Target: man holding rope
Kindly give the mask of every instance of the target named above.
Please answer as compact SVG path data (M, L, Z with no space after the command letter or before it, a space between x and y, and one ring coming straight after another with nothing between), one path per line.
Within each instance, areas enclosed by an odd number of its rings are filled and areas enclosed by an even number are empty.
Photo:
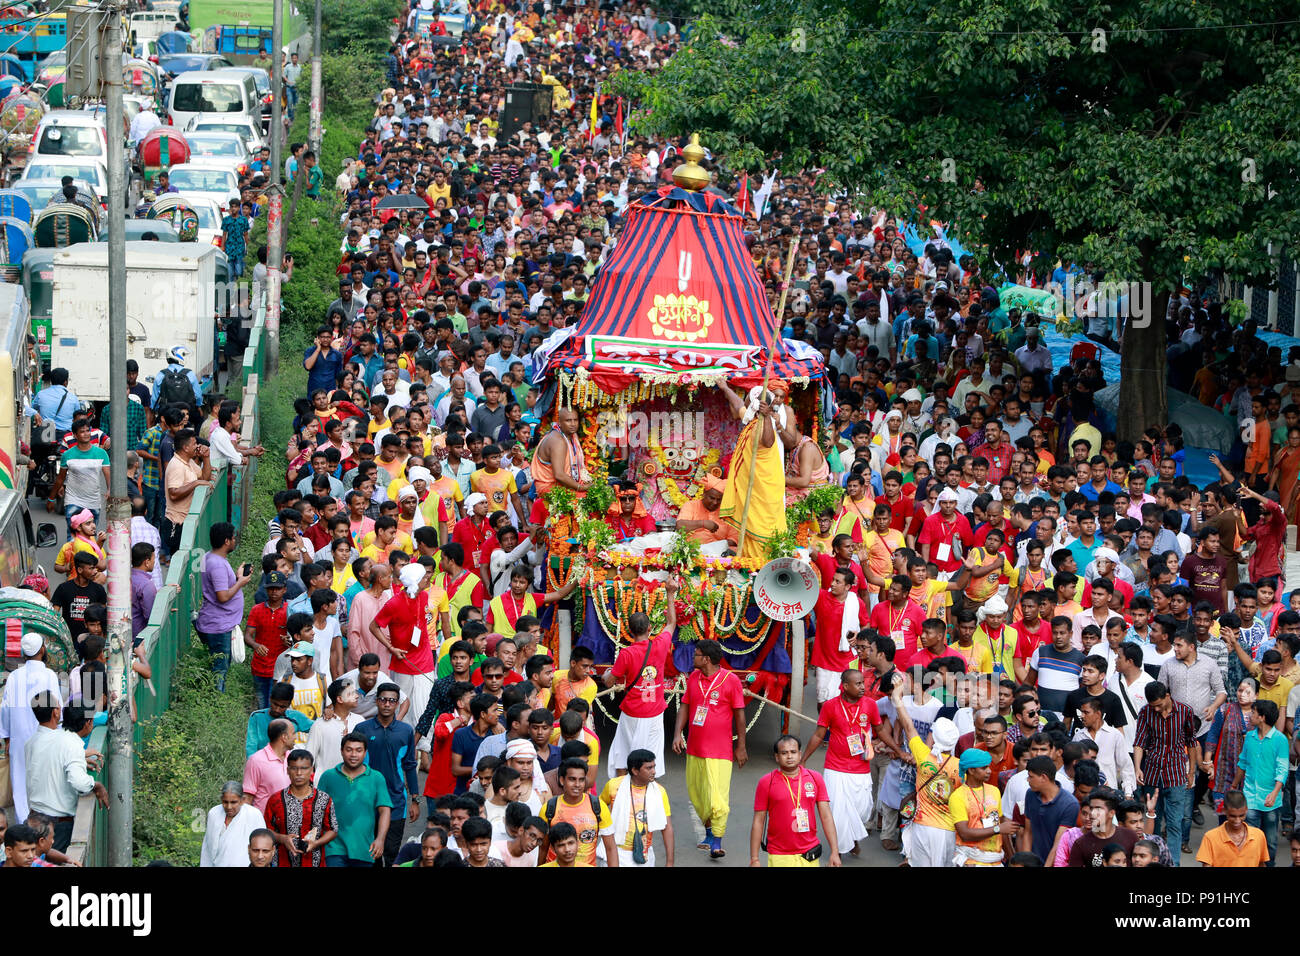
M612 777L627 774L626 757L635 749L646 749L655 754L656 777L661 777L667 772L664 757L663 714L667 707L665 692L665 675L668 660L672 652L672 637L676 627L676 596L679 584L671 577L666 584L666 607L664 628L657 636L651 637L651 623L648 616L639 612L629 616L629 631L634 641L620 651L614 664L604 675L603 682L608 689L619 685L629 688L620 705L621 715L616 733L609 749L608 775Z

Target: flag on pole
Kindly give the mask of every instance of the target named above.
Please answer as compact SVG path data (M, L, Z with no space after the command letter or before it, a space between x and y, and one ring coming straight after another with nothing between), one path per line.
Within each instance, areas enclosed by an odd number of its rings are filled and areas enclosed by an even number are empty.
M595 136L597 127L599 123L599 87L598 85L594 94L591 108L589 128L587 138L588 143L591 143Z
M614 131L621 146L624 142L624 129L623 98L618 96L616 103L616 109L614 121Z
M746 170L742 175L738 190L737 203L742 217L747 214L749 203L748 175Z
M754 194L754 213L757 219L761 219L766 211L766 207L774 187L778 173L774 168L764 179L761 187Z

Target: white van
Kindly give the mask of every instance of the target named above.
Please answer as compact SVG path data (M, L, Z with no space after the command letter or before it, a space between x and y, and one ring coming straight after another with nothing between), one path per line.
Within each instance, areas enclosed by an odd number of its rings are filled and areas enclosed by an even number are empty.
M172 81L168 110L171 124L183 130L197 114L238 114L251 120L255 128L260 128L261 103L252 75L244 71L222 70L184 72Z
M177 29L178 18L175 13L160 11L141 11L131 14L129 21L129 35L136 43L156 39L163 34Z

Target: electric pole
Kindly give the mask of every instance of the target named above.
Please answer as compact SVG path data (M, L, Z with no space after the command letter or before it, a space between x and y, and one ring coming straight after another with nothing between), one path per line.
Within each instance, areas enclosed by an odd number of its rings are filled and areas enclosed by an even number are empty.
M315 0L312 70L311 74L310 127L309 135L310 147L317 155L317 160L319 164L322 135L322 73L321 0Z
M271 184L268 190L267 281L267 308L266 317L267 349L264 372L269 377L278 370L280 346L280 319L281 266L283 261L283 170L282 151L284 134L282 105L283 89L283 56L282 49L284 0L273 0L272 59L272 84L273 94L271 132Z
M110 397L110 434L118 438L110 447L110 484L107 511L108 555L108 629L110 641L109 693L108 832L110 866L131 867L133 852L133 730L130 707L132 638L130 604L130 513L126 476L127 392L126 371L127 353L125 243L124 226L126 194L125 173L121 9L116 0L108 0L102 76L106 106L108 173L108 269Z

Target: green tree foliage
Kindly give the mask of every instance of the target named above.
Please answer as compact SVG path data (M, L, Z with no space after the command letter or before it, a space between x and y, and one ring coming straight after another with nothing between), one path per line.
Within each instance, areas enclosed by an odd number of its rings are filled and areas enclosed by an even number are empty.
M364 0L360 3L349 0L322 0L322 52L327 55L344 51L353 46L382 57L390 47L396 20L402 16L403 4L398 0ZM369 87L356 86L353 90L364 90L363 95L369 96L373 93Z
M1113 281L1152 283L1152 322L1134 325L1124 340L1121 431L1134 433L1167 417L1161 320L1170 287L1204 275L1222 274L1267 287L1275 270L1265 244L1294 248L1300 226L1300 194L1291 188L1300 152L1300 117L1293 104L1300 66L1300 2L1097 2L1093 0L960 0L937 7L908 0L852 1L835 9L812 0L791 0L781 17L699 21L687 47L658 72L622 75L618 87L634 101L641 128L674 135L696 132L735 167L758 171L773 158L786 174L805 167L823 170L817 184L908 216L952 222L966 245L981 249L990 261L1010 264L1019 250L1092 264Z

